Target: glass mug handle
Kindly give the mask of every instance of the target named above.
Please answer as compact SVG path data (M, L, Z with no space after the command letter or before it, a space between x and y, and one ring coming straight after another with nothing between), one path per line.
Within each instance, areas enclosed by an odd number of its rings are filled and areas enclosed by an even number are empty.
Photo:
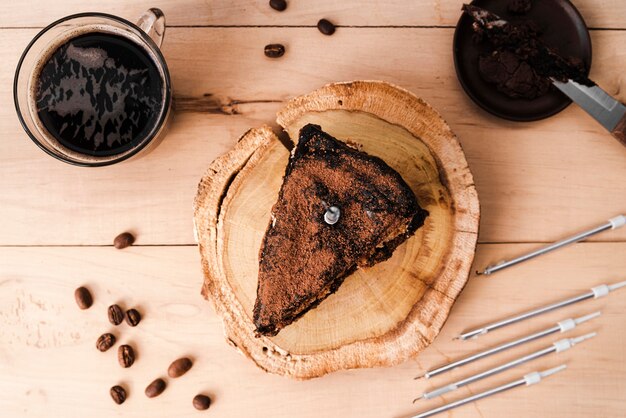
M164 37L165 29L165 17L162 11L157 8L151 8L140 16L137 22L137 26L143 30L154 42L159 48L161 45Z

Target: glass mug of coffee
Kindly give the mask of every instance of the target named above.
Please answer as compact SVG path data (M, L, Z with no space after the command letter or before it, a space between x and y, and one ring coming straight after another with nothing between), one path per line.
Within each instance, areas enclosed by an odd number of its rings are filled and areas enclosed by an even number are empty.
M159 48L163 39L166 20L159 9L151 9L142 15L136 25L121 18L103 13L84 13L68 16L53 23L41 31L26 48L18 64L14 82L14 100L18 116L23 127L32 140L43 150L61 161L80 166L102 166L119 162L154 148L162 138L171 113L171 86L169 72Z

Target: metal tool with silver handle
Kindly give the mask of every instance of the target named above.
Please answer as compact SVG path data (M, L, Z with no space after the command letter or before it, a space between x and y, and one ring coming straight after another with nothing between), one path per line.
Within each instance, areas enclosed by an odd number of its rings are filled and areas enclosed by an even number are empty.
M626 216L622 215L609 219L606 223L592 229L580 233L529 253L508 261L504 261L492 266L487 267L483 272L477 272L478 275L489 275L498 271L536 257L571 244L577 242L581 241L591 236L607 230L620 228L626 224Z
M626 281L608 285L604 284L592 288L589 292L558 302L548 305L496 322L487 325L480 328L465 332L459 335L457 339L465 340L483 335L489 332L539 315L589 299L595 299L606 296L613 291L626 286Z
M428 411L426 411L412 417L413 418L426 418L458 407L496 394L501 393L520 386L530 386L541 382L543 378L544 378L566 369L566 365L561 365L561 366L543 371L537 371L524 375L522 378L495 388L476 394L459 400Z
M427 379L476 361L501 352L528 342L534 341L544 337L558 332L563 333L572 330L578 325L602 315L600 311L577 318L571 318L560 321L554 326L546 329L497 346L492 348L472 355L451 363L442 366L426 372L423 377Z
M566 95L609 131L613 136L626 146L626 106L611 96L598 86L588 86L582 85L572 80L563 82L552 80L553 85Z
M552 353L559 353L565 351L586 340L598 335L594 332L579 337L563 339L555 342L549 346L525 356L516 359L496 367L474 375L445 386L428 392L424 392L421 397L416 399L430 399L441 396L445 394L456 390L462 387L520 365Z

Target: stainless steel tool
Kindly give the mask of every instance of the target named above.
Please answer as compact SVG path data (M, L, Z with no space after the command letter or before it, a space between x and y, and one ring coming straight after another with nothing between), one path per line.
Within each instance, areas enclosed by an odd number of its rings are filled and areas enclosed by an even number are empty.
M528 386L540 383L544 378L566 369L566 365L562 365L557 367L543 371L537 371L524 375L522 378L503 385L459 400L442 406L437 408L426 411L412 417L413 418L426 418L458 407L493 395L507 391L520 386Z
M611 96L598 86L584 86L572 80L565 82L552 80L553 85L566 95L609 131L613 137L614 137L626 146L626 106Z
M483 335L489 332L542 314L551 311L580 302L590 299L595 299L606 296L613 291L626 286L626 280L612 285L603 284L592 288L589 292L561 301L538 308L509 318L486 325L480 328L468 331L459 335L457 339L465 340Z
M414 400L435 398L456 390L462 387L497 374L517 366L547 355L553 353L559 353L568 350L576 345L597 335L595 332L574 338L568 338L559 340L547 347L493 368L447 385L422 394L422 396Z
M476 361L501 352L528 342L534 341L549 335L556 333L563 333L575 329L578 325L602 315L600 311L577 318L570 318L557 322L557 324L541 331L528 335L469 356L426 372L424 375L417 378L423 377L427 379Z
M606 223L591 229L567 238L511 260L501 262L492 266L487 267L483 272L477 272L478 275L489 275L506 268L547 253L571 244L577 242L581 241L591 236L607 230L620 228L626 224L626 216L622 215L609 219Z

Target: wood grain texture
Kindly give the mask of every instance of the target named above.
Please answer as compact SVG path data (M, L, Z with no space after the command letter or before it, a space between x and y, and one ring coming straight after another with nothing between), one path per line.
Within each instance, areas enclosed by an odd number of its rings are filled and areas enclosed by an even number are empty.
M300 128L307 123L319 124L328 133L382 159L402 176L429 214L423 227L393 252L392 258L369 268L359 269L347 278L340 288L315 308L273 337L256 337L252 311L257 292L258 254L282 181L289 153L269 127L249 130L229 153L213 162L199 185L194 218L205 276L204 295L211 299L223 319L227 338L263 370L302 379L316 377L341 369L394 365L421 351L436 337L458 295L466 283L476 244L479 216L479 205L472 176L456 137L434 108L412 94L387 83L358 81L349 83L335 83L290 101L278 112L278 121L293 138L297 138Z
M198 292L202 280L197 247L132 247L122 251L109 248L3 248L0 257L0 325L3 341L0 346L0 408L3 417L61 416L65 417L106 416L197 417L190 400L200 391L215 397L208 415L223 417L263 416L317 418L321 416L362 417L402 417L442 403L442 399L411 405L411 400L422 391L461 378L542 347L560 337L548 338L427 381L413 381L413 377L428 368L526 333L541 329L558 320L602 310L602 316L568 335L577 335L598 330L598 337L558 356L552 355L486 381L471 385L445 397L447 402L537 369L567 363L569 369L535 387L520 389L508 395L494 397L455 411L449 417L460 418L520 416L560 418L623 417L626 387L626 323L622 320L626 305L624 289L606 298L583 303L468 342L452 341L452 337L470 327L525 310L531 306L577 294L596 284L614 282L625 279L626 258L614 255L626 253L626 243L591 243L578 245L488 278L471 278L438 339L417 358L392 368L363 369L334 373L323 378L300 382L261 372L225 343L220 320ZM133 343L139 356L132 368L122 370L117 363L115 350L100 354L94 346L98 335L111 329L119 338L119 343ZM166 391L159 398L147 399L142 391L152 379L165 375L171 361L186 354L194 360L194 367L180 379L169 379ZM125 307L137 306L144 318L135 329L124 324L112 328L107 319L106 306L116 302ZM475 266L482 266L499 259L531 249L532 245L479 245ZM94 304L88 311L80 311L73 300L73 290L80 285L87 285L94 295ZM121 381L129 388L129 399L120 407L109 398L108 388Z
M139 0L132 2L121 0L98 1L94 0L65 0L61 2L38 2L34 0L27 0L22 2L5 2L0 20L0 27L44 26L55 20L70 14L87 11L97 11L115 14L133 21L144 11L151 7L159 7L164 11L168 25L252 25L256 26L293 25L314 27L319 19L326 18L341 26L454 26L458 19L463 0L407 1L403 0L370 0L352 1L318 0L314 2L305 0L288 0L288 9L281 13L270 8L267 0L200 1L188 0ZM585 18L587 25L593 28L626 28L626 4L619 0L574 0L573 2Z
M626 167L624 149L581 110L573 106L551 119L524 125L498 120L477 109L459 88L452 65L451 40L461 1L290 1L288 13L273 12L264 0L206 1L61 0L53 2L2 2L0 28L41 27L66 14L98 9L133 20L148 7L162 7L171 26L167 31L163 50L170 65L178 107L171 133L153 153L139 161L99 170L79 170L54 161L32 145L19 126L13 109L11 88L15 64L36 29L0 29L0 245L111 245L112 238L126 228L138 233L138 245L193 244L191 206L199 177L213 159L230 149L247 129L271 122L282 101L334 81L364 78L389 80L420 95L440 112L460 138L474 175L482 204L481 242L550 241L624 211ZM569 369L536 387L485 400L449 414L451 418L529 416L558 418L623 417L625 408L626 378L624 298L618 294L463 344L453 343L450 338L466 328L528 308L531 300L546 302L577 293L601 282L624 280L626 243L612 242L579 245L484 279L471 279L438 339L415 360L395 367L343 372L299 383L261 372L224 343L220 321L197 291L202 281L196 247L132 247L121 252L110 248L0 248L0 415L10 417L158 416L197 416L190 399L201 390L213 395L215 402L208 414L222 417L261 416L290 417L404 417L419 410L409 402L420 392L543 346L543 341L431 382L411 380L419 371L561 319L602 309L604 316L579 331L600 330L599 337L562 355L537 361L537 368L568 362ZM610 93L626 101L626 33L622 30L592 30L594 61L591 76ZM119 369L114 354L95 351L95 338L107 329L105 307L116 301L139 307L146 316L138 328L123 330L122 340L136 343L140 358L130 370ZM573 0L590 27L626 29L626 2L619 0ZM194 356L195 366L188 374L172 383L161 397L149 400L142 395L145 384L164 373L169 362L180 355ZM475 269L533 248L538 244L517 245L479 245ZM96 305L84 313L74 306L73 289L87 283L96 295ZM129 386L130 399L121 407L111 403L108 387L121 381ZM263 57L263 46L274 41L286 44L287 54L273 62ZM459 397L518 376L515 370L460 391ZM323 16L342 26L332 37L321 36L313 26ZM625 241L626 230L599 235L596 240ZM429 26L421 28L383 27L408 25ZM440 399L418 407L439 406ZM344 27L352 25L374 25L369 28ZM281 28L272 25L308 26Z
M192 244L191 204L198 181L211 160L227 151L248 128L272 122L282 100L310 91L332 81L366 78L391 81L423 97L437 109L457 134L473 171L483 208L480 241L485 242L509 242L552 241L578 229L591 226L623 211L626 206L626 150L581 110L574 105L549 120L523 124L499 120L479 110L461 90L455 78L451 55L452 29L346 29L330 38L311 37L307 28L169 29L163 49L170 65L176 97L184 104L175 115L170 133L155 151L139 161L93 170L79 170L53 160L34 146L19 126L12 103L11 88L14 64L35 30L2 30L9 42L0 43L0 60L7 64L0 67L0 102L0 146L0 219L4 220L0 233L0 245L59 244L110 245L113 237L126 228L136 230L139 244ZM610 92L625 101L626 86L621 69L626 67L626 32L610 31L593 33L594 62L591 76ZM289 39L289 51L281 60L271 61L261 53L266 42ZM601 235L596 240L626 240L626 229ZM66 217L68 204L73 208L70 226L56 220Z

